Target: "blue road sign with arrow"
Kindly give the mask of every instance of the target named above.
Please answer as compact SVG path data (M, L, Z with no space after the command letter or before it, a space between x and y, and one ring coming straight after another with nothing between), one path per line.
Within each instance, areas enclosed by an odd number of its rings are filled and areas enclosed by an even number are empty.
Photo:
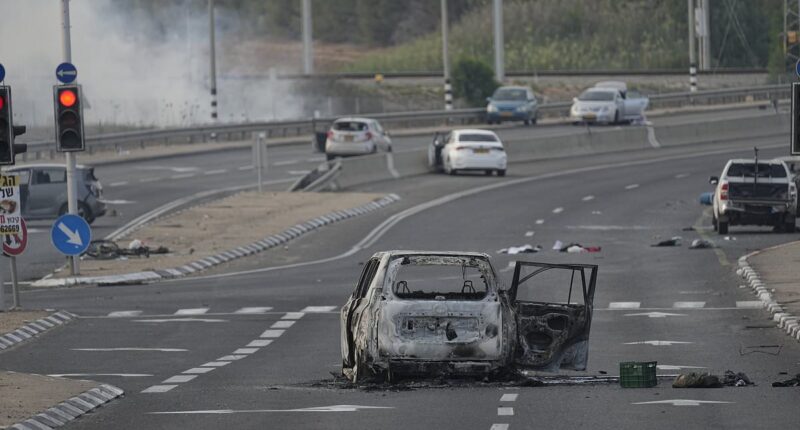
M69 63L61 63L56 69L56 76L59 81L64 84L68 84L74 82L77 77L77 69L73 64Z
M3 65L1 63L0 65L0 81L1 83L4 79L5 75L5 69Z
M65 214L58 218L54 223L51 230L51 240L54 246L62 253L66 255L79 255L87 249L91 240L91 230L87 222L81 216L70 214Z

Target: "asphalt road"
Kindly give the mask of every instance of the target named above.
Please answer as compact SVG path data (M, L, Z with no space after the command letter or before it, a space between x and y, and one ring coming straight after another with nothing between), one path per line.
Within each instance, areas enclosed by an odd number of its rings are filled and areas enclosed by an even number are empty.
M400 181L385 181L359 189L399 193L404 200L382 211L325 228L280 248L221 267L200 277L143 286L62 289L24 292L25 306L66 309L84 317L39 339L0 355L0 369L47 374L69 374L114 384L126 390L127 396L67 426L75 429L140 428L350 428L354 429L463 428L728 428L797 427L799 392L790 388L772 388L770 383L800 372L799 346L772 326L765 311L746 307L754 297L739 286L732 263L749 251L797 239L799 234L777 234L763 228L733 227L727 240L711 232L706 210L696 200L728 158L749 156L752 145L759 145L765 157L785 154L785 139L638 151L513 165L508 177L424 175ZM701 368L718 374L728 369L747 373L757 384L754 388L673 389L667 381L652 389L624 389L611 385L516 388L481 383L400 390L343 389L332 386L330 372L338 372L340 363L338 309L350 294L363 262L375 251L406 248L488 251L506 283L509 279L508 263L513 259L552 262L588 262L600 265L587 375L618 374L619 361L658 361L661 375ZM464 190L473 194L414 213L379 233L376 242L343 255L391 214ZM702 237L713 239L719 249L653 248L652 242L679 235L687 242ZM563 254L550 250L555 240L603 247L596 254ZM499 249L527 243L543 245L543 253L515 256L496 254ZM117 348L159 348L167 350L121 350ZM481 191L489 183L498 187Z

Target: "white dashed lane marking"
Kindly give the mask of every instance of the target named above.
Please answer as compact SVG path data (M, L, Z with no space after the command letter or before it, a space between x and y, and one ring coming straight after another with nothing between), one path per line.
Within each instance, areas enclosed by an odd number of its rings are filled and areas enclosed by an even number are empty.
M252 165L247 165L249 166L242 166L238 167L238 170L242 171L251 170L254 168Z
M210 175L223 174L227 172L227 170L225 169L219 169L217 170L212 170L204 172L204 175Z
M493 424L490 429L491 430L508 430L509 428L509 424Z
M331 312L337 309L337 307L335 306L309 306L300 311L303 313L320 313Z
M222 367L228 364L230 364L230 361L214 361L203 364L202 367Z
M673 308L701 308L705 307L705 302L701 301L694 301L692 302L686 301L682 302L676 302L673 304Z
M674 176L676 177L674 178L679 179L685 178L691 175L688 173L681 173Z
M237 314L261 314L272 310L274 308L270 307L244 307L234 312Z
M226 320L220 319L198 318L171 318L167 319L151 319L133 320L133 322L156 323L181 322L201 322L208 323L229 322Z
M46 375L52 377L90 377L105 376L128 377L152 377L152 374L140 374L118 373L68 373L66 374L52 374Z
M75 348L71 350L74 351L97 352L108 352L125 351L164 352L187 352L187 349L173 348L148 348L126 347L120 347L118 348Z
M545 222L544 219L538 219L534 222L538 225L540 225L544 223Z
M639 187L639 184L632 184L625 186L626 191L627 190L631 190L635 189Z
M282 318L282 319L287 320L295 320L299 319L304 316L304 312L287 312Z
M273 163L271 164L274 166L286 166L295 164L300 163L300 160L284 160L286 161L281 161Z
M164 393L169 391L178 386L176 385L154 385L142 391L142 393Z
M562 207L558 207L554 209L553 209L552 213L556 214L560 213L564 211L564 208Z
M109 187L116 187L128 185L129 182L127 181L121 181L117 182L113 182L108 184Z
M164 384L168 384L183 383L190 381L196 378L198 376L194 375L176 375L174 376L169 378L163 381Z
M137 316L141 315L144 312L140 310L132 310L128 311L119 311L111 312L107 315L110 317L130 317Z
M247 355L252 354L258 351L260 349L258 348L239 348L232 353L235 354L240 354Z
M200 315L204 314L208 312L209 308L192 308L188 309L180 309L173 314L175 315Z
M759 301L737 301L736 303L736 307L738 308L759 309L763 307L763 302Z
M517 400L518 394L514 393L516 394L503 394L503 395L500 400L502 402L512 402Z
M296 321L287 320L283 321L278 321L273 324L272 324L271 328L276 329L283 329L290 328L295 322Z
M270 329L263 332L260 336L262 338L276 338L281 336L284 332L284 330L274 330Z
M191 178L197 175L195 174L178 174L180 175L176 175L170 176L170 179L176 180L178 179L182 179Z
M259 340L254 340L250 342L247 346L248 347L259 347L257 348L268 346L271 342L272 344L272 340L268 339L257 339Z
M593 200L595 197L592 195L588 195L584 197L581 200L585 202Z
M610 302L609 305L609 309L636 309L640 308L640 302Z
M214 370L216 368L214 367L200 367L196 368L192 368L187 370L181 373L188 374L204 374Z
M513 407L498 407L497 414L499 416L512 416L514 415L514 411Z

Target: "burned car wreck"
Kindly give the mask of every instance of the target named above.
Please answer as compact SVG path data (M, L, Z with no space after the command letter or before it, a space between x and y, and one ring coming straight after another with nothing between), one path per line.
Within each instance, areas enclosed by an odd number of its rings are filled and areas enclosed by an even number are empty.
M588 344L597 271L596 265L516 262L511 287L502 290L488 255L481 253L410 251L377 252L364 265L355 290L341 311L341 336L343 375L353 382L377 378L391 380L398 376L465 375L489 375L513 369L527 369L553 372L562 369L585 370L588 358Z

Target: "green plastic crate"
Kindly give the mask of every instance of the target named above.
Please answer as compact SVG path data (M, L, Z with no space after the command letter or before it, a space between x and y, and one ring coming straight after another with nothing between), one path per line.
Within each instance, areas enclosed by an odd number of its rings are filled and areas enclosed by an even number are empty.
M658 382L656 375L657 362L620 362L620 385L624 388L648 388L656 386Z

